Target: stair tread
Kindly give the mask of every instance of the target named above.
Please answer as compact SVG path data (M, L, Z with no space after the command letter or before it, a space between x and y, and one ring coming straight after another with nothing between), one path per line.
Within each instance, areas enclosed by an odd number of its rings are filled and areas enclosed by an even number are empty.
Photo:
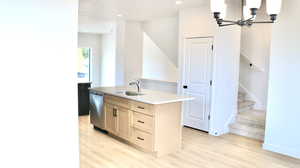
M250 132L239 129L234 128L230 128L230 133L246 137L254 139L262 140L263 142L264 138L264 134L260 133Z
M250 100L244 100L243 102L239 102L238 105L239 108L241 108L253 105L255 104L255 102Z
M264 125L256 126L255 126L248 124L236 122L236 123L231 124L230 127L233 128L243 130L249 132L256 133L260 133L264 134L265 128L264 130Z

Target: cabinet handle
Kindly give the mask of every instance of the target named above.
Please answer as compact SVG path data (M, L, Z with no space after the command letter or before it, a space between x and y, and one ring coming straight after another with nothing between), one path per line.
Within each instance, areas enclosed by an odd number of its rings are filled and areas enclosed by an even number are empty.
M146 109L144 107L139 106L136 108L142 109Z
M113 108L113 116L116 117L117 117L117 109L115 108Z
M145 124L144 123L144 122L139 120L137 122Z
M139 137L136 138L143 141L144 141L144 139Z

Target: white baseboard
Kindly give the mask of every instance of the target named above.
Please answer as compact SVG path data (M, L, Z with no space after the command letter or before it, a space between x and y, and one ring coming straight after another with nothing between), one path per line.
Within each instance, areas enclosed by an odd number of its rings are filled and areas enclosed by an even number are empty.
M229 125L235 121L235 119L236 113L235 115L231 115L229 119L228 119L226 123L222 129L216 130L212 128L210 128L209 133L210 135L215 136L219 136L230 133L230 130Z
M293 149L289 148L285 148L281 146L278 146L264 143L263 145L263 149L273 152L274 152L290 156L295 158L300 159L300 151L298 150Z
M236 114L237 116L238 110L237 103L236 103L231 114L228 118L223 127L223 128L216 130L212 128L210 128L209 133L211 135L216 136L220 136L225 134L230 133L230 127L229 129L230 124L234 123L236 119Z
M255 105L254 108L258 110L266 110L266 105L261 102L253 93L246 88L243 84L239 83L239 86L242 91L246 93L246 99L250 100L255 101Z
M209 134L213 136L219 136L229 133L229 127L227 126L228 127L224 127L223 130L218 130L220 131L214 130L209 130Z

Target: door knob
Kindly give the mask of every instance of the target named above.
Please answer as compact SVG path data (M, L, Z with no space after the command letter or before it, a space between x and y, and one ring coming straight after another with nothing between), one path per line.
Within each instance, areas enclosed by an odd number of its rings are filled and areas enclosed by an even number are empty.
M188 89L188 86L187 85L183 85L184 90L185 89Z

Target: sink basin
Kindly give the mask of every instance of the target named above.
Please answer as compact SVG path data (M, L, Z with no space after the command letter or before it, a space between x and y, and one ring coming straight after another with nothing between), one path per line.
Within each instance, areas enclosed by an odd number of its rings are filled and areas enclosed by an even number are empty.
M143 95L145 94L134 91L118 91L115 93L120 94L125 94L127 96L138 96Z
M134 96L145 95L143 94L138 92L130 91L125 91L125 95L130 96Z

